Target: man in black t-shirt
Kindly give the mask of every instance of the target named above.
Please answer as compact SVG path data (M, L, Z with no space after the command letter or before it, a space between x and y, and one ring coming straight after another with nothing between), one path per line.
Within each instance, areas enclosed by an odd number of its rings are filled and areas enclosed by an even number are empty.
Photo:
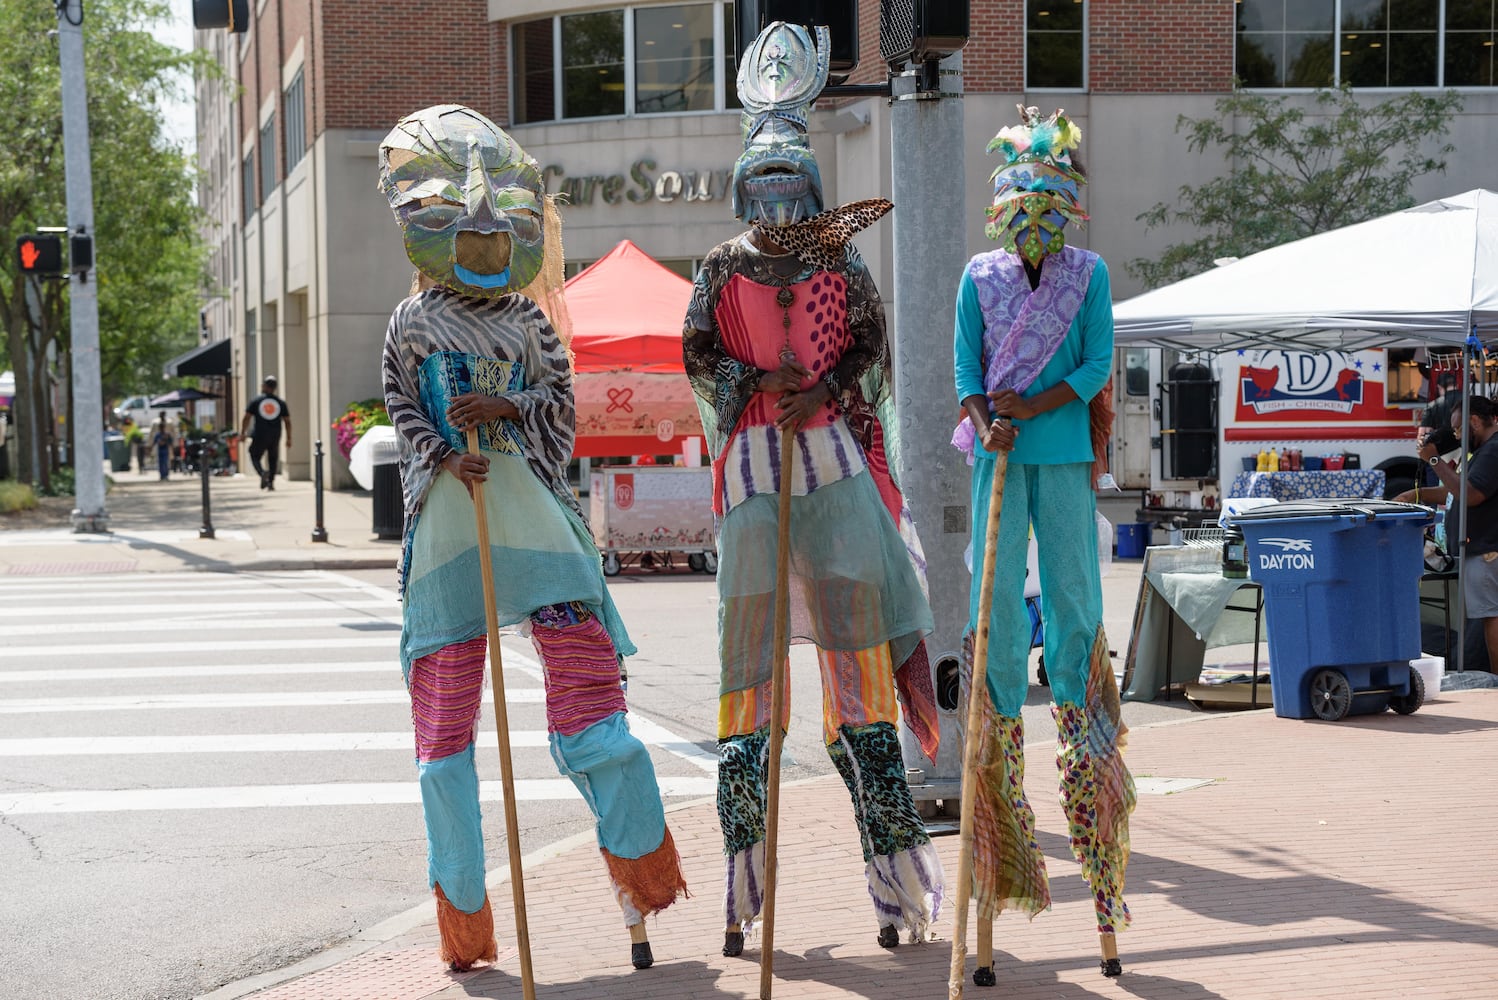
M1481 620L1488 649L1490 671L1498 673L1498 408L1491 399L1474 395L1469 400L1469 441L1473 449L1468 463L1466 491L1467 517L1462 545L1461 582L1467 618ZM1439 457L1436 444L1426 441L1419 452L1454 498L1460 498L1460 477L1456 466ZM1452 431L1460 441L1461 413L1458 408L1450 420ZM1454 499L1450 508L1455 512L1458 500Z
M274 480L278 469L279 449L283 424L287 448L292 447L292 426L286 402L276 395L277 381L275 375L267 375L262 384L262 393L250 401L245 411L240 430L241 437L249 437L250 443L248 450L253 467L260 476L262 489L274 490ZM261 457L267 458L263 467Z

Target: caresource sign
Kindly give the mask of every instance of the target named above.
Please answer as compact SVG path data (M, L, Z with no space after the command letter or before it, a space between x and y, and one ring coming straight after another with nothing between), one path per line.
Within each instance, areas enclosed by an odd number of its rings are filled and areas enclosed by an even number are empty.
M626 171L607 174L569 175L561 165L547 164L542 171L546 189L549 194L563 194L568 206L644 204L653 201L667 204L675 202L711 202L728 200L732 169L659 169L656 160L643 158L633 162Z

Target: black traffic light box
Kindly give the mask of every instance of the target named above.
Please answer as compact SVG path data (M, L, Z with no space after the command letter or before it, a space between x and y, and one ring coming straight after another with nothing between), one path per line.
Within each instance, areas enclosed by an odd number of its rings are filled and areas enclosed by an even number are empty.
M908 61L917 65L944 58L964 48L969 35L970 7L968 0L881 0L880 41L881 58L896 72Z
M17 254L21 273L34 276L47 277L59 276L65 272L63 257L61 233L42 233L21 235L17 240Z
M232 33L245 33L249 26L249 0L192 0L194 27L201 30L220 28L226 28Z
M829 86L841 85L856 68L859 61L857 0L739 0L736 7L736 54L740 59L749 45L768 24L779 21L806 26L808 30L817 25L828 26L830 35Z

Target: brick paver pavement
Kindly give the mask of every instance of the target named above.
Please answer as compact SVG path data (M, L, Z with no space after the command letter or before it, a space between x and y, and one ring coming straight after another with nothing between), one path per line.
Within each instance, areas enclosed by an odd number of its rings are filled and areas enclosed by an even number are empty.
M1359 998L1498 998L1498 932L1494 921L1498 866L1492 832L1498 828L1498 689L1447 693L1412 716L1353 717L1336 724L1278 719L1266 711L1216 715L1139 729L1131 735L1128 760L1136 778L1209 778L1211 783L1171 794L1144 794L1134 818L1127 891L1135 926L1119 939L1126 973L1113 982L1100 976L1088 894L1068 851L1047 734L1033 732L1027 780L1052 878L1054 909L1032 921L1005 913L995 927L997 990L966 986L967 997L1018 1000L1098 996L1182 1000L1354 997ZM550 1000L708 1000L758 997L758 950L753 939L740 960L720 958L720 845L713 805L702 802L669 814L694 896L651 921L657 965L644 973L629 969L627 937L609 898L596 849L580 847L533 867L526 876L538 996ZM787 787L783 799L775 996L800 1000L944 998L950 947L943 941L885 951L877 947L846 791L835 776ZM429 925L319 973L255 994L259 1000L520 997L507 890L493 893L503 950L497 967L455 978L440 971ZM937 840L950 878L957 869L957 839ZM423 971L399 984L401 967L414 963ZM383 963L391 972L379 986L369 972ZM943 939L952 929L949 911L938 924Z

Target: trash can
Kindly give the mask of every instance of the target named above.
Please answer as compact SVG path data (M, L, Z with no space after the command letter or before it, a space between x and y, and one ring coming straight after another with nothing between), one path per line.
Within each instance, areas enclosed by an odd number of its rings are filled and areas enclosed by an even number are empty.
M1271 687L1276 715L1289 718L1318 718L1334 721L1351 713L1380 712L1389 707L1408 715L1423 702L1423 686L1409 662L1420 655L1419 580L1423 572L1423 530L1433 519L1427 507L1390 501L1336 499L1277 503L1227 515L1224 520L1242 530L1247 544L1249 576L1262 587L1269 645Z
M398 465L392 462L373 465L372 512L373 532L379 539L398 539L402 537L404 508Z
M105 437L106 454L110 462L112 472L127 472L130 468L130 449L122 434L110 434Z
M1117 528L1117 556L1121 559L1142 558L1149 543L1152 524L1144 522L1128 524L1120 524Z

